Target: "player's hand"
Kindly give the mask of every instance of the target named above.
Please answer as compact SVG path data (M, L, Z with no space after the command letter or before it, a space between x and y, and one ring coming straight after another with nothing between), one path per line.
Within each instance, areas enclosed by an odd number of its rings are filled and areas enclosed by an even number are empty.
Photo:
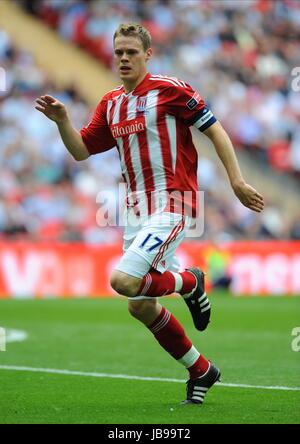
M243 205L252 210L256 212L261 212L264 208L264 200L263 198L253 187L246 183L238 183L240 184L234 186L233 189L235 194Z
M57 123L61 123L68 119L67 111L64 104L53 97L49 95L44 95L36 99L36 104L35 108L46 116L50 119Z

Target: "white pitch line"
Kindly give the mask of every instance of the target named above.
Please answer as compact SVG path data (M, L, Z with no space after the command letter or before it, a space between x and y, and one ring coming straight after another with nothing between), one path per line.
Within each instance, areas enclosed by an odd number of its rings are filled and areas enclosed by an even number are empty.
M23 371L44 373L57 374L69 375L74 376L80 376L102 378L108 378L123 379L134 380L149 381L168 382L183 383L187 381L182 379L168 378L139 376L119 374L115 374L92 372L73 371L64 369L36 368L32 367L20 366L4 365L0 365L0 370ZM217 382L218 387L219 386L237 388L265 389L270 390L300 391L300 387L274 386L267 386L229 383L221 383Z

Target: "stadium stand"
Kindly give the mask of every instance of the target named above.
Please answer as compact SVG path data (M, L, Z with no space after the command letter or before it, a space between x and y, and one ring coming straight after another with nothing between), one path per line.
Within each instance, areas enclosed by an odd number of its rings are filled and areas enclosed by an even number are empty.
M22 5L50 26L56 29L60 36L77 44L102 61L107 67L112 68L112 35L118 24L129 19L141 22L150 29L153 36L155 56L149 70L169 75L174 73L207 94L215 112L227 127L237 146L242 146L253 153L259 161L270 164L274 169L299 174L300 170L299 143L300 137L299 133L300 109L298 94L290 88L292 68L299 65L300 53L298 42L300 35L300 3L294 0L276 1L255 0L239 2L197 1L166 0L124 1L120 0L102 1L64 0L56 1L43 0L38 2L24 1Z
M286 172L297 177L298 165L291 153L296 150L300 114L299 101L287 83L287 73L300 50L293 44L293 36L297 36L297 7L293 16L288 17L283 7L270 7L269 11L277 20L266 19L261 8L261 2L253 2L252 14L243 14L242 8L224 7L223 15L209 2L204 2L205 7L196 9L195 2L114 2L61 1L16 2L59 32L60 37L42 23L13 5L6 9L5 14L13 14L14 23L0 14L0 66L5 68L7 88L1 93L0 104L1 136L0 163L1 184L0 193L0 234L3 238L56 239L64 241L81 240L92 243L112 243L122 238L122 231L117 227L98 228L95 219L98 207L95 197L99 190L108 190L116 196L120 179L120 170L117 152L113 150L79 163L72 160L61 143L55 126L34 109L34 98L41 94L47 92L61 99L71 111L77 129L86 123L96 102L106 90L115 85L116 79L85 51L89 51L107 66L111 67L111 33L119 22L127 20L138 5L138 16L150 29L154 37L156 55L150 70L167 74L174 72L205 92L213 109L229 131L242 156L256 152L242 163L248 177L265 176L264 189L268 189L268 206L262 215L253 214L233 198L222 167L205 144L200 144L199 179L201 189L205 191L205 231L203 239L223 240L265 238L300 239L300 214L295 210L288 214L282 210L289 201L291 207L297 203L294 190L283 199L278 190L285 192L291 182L286 182ZM211 22L204 36L195 26L195 20ZM102 45L90 46L87 40L80 40L85 35L102 40ZM290 37L289 44L283 47L281 37L288 28ZM261 25L262 32L255 36L250 30L253 23ZM276 157L277 167L272 160L271 151L281 150L282 155ZM75 48L61 37L81 46L84 51ZM21 20L23 33L18 31L17 20ZM189 26L189 32L183 26L183 19ZM247 68L240 69L240 59ZM217 190L221 188L226 191L221 195ZM37 37L38 28L43 37ZM99 47L105 48L104 56ZM54 64L55 59L63 62ZM274 169L272 174L268 164ZM274 66L279 70L273 73Z

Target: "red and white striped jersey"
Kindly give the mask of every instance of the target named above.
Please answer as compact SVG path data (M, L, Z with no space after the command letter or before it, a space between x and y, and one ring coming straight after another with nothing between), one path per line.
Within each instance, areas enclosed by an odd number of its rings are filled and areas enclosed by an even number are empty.
M97 107L90 123L81 130L81 136L90 154L100 153L117 146L120 158L122 173L127 185L127 202L129 206L135 206L137 197L141 194L148 199L148 209L151 213L149 196L154 192L166 191L183 193L187 191L193 194L198 190L197 177L197 153L192 140L190 126L194 126L202 131L206 129L216 121L212 113L206 106L204 101L199 94L182 81L175 78L152 74L148 73L139 85L132 91L126 94L125 89L121 86L107 93L102 99ZM194 208L194 197L190 205Z

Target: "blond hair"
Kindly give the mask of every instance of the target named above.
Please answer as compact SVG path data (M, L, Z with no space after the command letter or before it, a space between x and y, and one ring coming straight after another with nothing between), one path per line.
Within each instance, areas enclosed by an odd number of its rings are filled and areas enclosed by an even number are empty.
M113 37L113 41L115 41L116 37L121 36L132 36L136 37L140 39L142 43L144 51L147 51L151 46L151 35L149 31L141 25L136 23L127 23L125 24L120 24L115 32Z

